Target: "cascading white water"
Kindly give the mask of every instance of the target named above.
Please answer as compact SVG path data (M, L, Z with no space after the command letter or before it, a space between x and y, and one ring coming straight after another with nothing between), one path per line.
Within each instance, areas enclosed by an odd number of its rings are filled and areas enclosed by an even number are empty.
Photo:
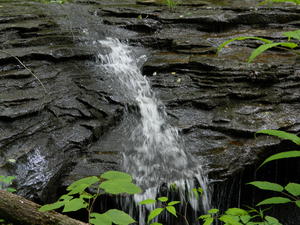
M179 191L180 199L183 202L189 202L192 207L196 210L201 206L206 211L209 207L209 193L207 184L207 180L202 174L201 163L189 154L185 152L179 137L177 129L169 125L166 121L167 115L163 105L158 99L152 90L147 78L142 75L140 68L140 64L146 60L146 55L136 56L137 49L119 41L117 38L108 38L104 39L104 35L123 36L125 31L114 27L114 30L108 29L102 25L97 13L90 14L88 8L71 4L53 8L56 15L59 11L63 15L67 14L67 20L59 21L60 25L68 27L71 31L77 33L81 30L81 35L78 36L82 46L88 49L96 54L98 59L95 66L103 78L103 71L110 78L111 82L117 82L111 86L120 88L116 90L129 104L138 105L140 118L137 118L137 126L130 130L127 130L129 134L129 140L124 144L123 163L123 167L135 180L136 184L144 190L143 194L133 196L136 202L149 198L155 198L159 191L159 187L164 184L170 185L175 184ZM199 184L204 190L204 195L197 200L191 190ZM145 215L145 208L138 206L140 215L139 220L140 225L144 225Z
M201 199L204 210L209 208L209 201L207 189L207 181L203 177L201 173L201 166L185 152L180 143L177 129L167 124L165 119L167 115L162 104L156 97L152 90L148 81L142 74L138 65L138 61L132 54L133 48L113 38L107 38L97 42L111 51L107 54L100 54L98 55L107 73L112 76L116 76L120 83L125 89L126 94L129 99L139 106L140 114L140 121L136 127L131 131L130 142L124 154L123 168L134 177L137 184L146 190L143 194L135 195L134 198L136 202L149 198L155 198L157 194L159 186L165 183L169 184L175 183L177 187L181 190L181 198L184 199L187 191L190 192L194 186L194 178L196 178L200 184L205 190L204 195ZM194 196L188 194L190 205L197 211L199 203ZM140 215L140 224L143 224L143 215Z

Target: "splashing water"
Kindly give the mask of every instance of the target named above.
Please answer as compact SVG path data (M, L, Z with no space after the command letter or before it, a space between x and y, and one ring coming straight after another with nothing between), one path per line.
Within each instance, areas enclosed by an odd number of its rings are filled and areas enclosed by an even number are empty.
M133 49L129 46L116 39L108 38L99 42L103 46L110 49L110 53L106 54L99 54L98 57L100 58L107 73L117 77L120 83L125 89L127 97L132 101L139 106L140 114L140 122L131 133L129 143L124 154L123 168L133 176L138 186L142 187L146 191L142 194L133 196L136 202L151 198L155 198L158 192L160 185L167 183L168 185L175 184L181 191L180 197L184 199L186 195L185 192L190 191L194 188L194 178L196 178L199 184L206 190L202 200L202 206L206 211L209 207L209 200L207 190L207 180L204 179L201 173L201 168L195 160L183 150L179 140L178 130L166 123L166 113L162 104L156 97L152 91L149 82L142 74L138 65L138 60L133 57ZM194 196L188 195L191 206L197 211L199 203ZM143 224L142 220L140 218L140 224ZM147 56L141 56L142 58Z

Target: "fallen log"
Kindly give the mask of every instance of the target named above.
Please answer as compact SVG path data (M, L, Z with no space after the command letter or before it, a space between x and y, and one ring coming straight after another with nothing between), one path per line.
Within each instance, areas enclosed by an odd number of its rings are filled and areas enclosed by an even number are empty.
M64 215L58 213L53 211L45 212L39 212L38 210L41 206L20 196L4 191L0 191L0 218L10 222L17 225L87 225L87 224Z

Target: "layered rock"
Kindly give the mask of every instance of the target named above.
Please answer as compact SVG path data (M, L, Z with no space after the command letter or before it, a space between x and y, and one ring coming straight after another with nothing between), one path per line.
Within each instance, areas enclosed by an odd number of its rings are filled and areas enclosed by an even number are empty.
M119 169L121 159L120 148L121 143L120 139L128 130L124 129L123 116L128 105L117 90L113 80L100 71L95 69L95 53L92 48L88 48L82 32L87 24L74 24L74 9L88 11L96 24L92 24L101 37L113 34L135 46L143 46L147 49L149 57L143 68L143 73L147 75L154 90L165 105L169 116L169 122L179 128L188 151L202 162L212 180L224 180L241 170L246 166L260 161L259 156L270 154L270 149L277 146L280 141L272 138L262 137L254 138L254 133L258 130L268 128L299 132L300 122L298 113L300 109L300 69L296 56L289 52L278 50L268 51L251 64L245 62L251 50L258 46L258 42L254 41L235 42L227 47L217 57L215 48L224 41L237 36L258 36L277 41L285 40L280 34L285 30L299 29L300 9L296 7L256 7L254 2L248 1L242 6L235 6L233 2L224 2L217 5L211 2L187 1L171 11L166 7L150 1L124 1L113 4L109 1L98 1L77 1L71 6L48 6L37 3L14 1L0 3L0 41L3 51L0 51L0 121L1 125L0 140L1 151L0 174L11 174L17 176L19 193L33 199L45 201L50 200L61 182L65 185L83 176L98 174L109 169ZM18 57L41 81L46 88L46 92L35 77L13 57ZM103 32L100 24L105 24L109 31L117 28L124 29L119 32ZM85 17L76 14L78 21Z

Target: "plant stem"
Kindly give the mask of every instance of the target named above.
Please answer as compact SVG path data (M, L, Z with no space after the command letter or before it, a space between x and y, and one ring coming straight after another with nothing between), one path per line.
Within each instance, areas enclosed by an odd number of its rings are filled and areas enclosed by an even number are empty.
M41 81L36 74L33 73L21 60L17 57L13 55L6 51L2 50L0 50L0 52L1 52L10 56L17 60L20 64L21 65L32 75L36 78L43 88L46 94L47 92L48 94L47 90Z

